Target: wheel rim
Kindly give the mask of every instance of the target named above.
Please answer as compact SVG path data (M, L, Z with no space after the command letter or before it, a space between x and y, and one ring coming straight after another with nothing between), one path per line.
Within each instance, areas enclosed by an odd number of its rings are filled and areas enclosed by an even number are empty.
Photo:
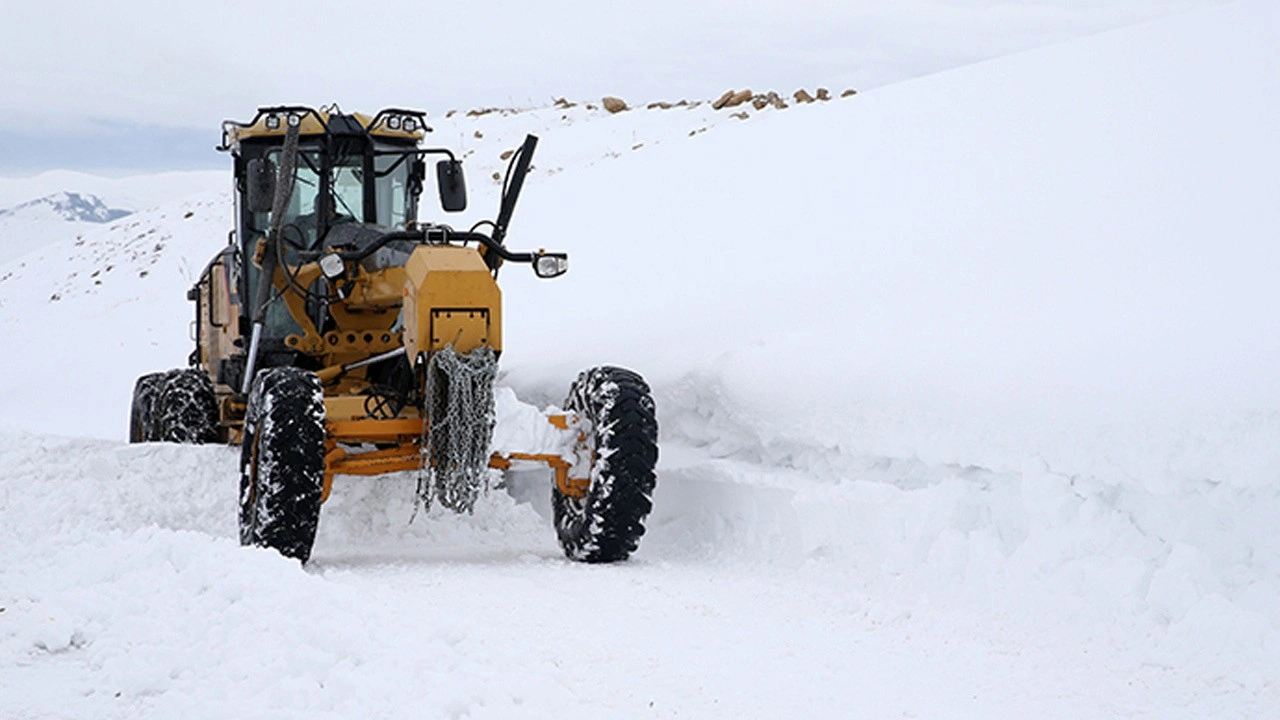
M576 516L580 517L585 515L588 502L595 484L595 474L597 442L593 425L580 431L579 437L574 449L575 458L586 460L586 476L589 481L587 488L580 496L561 492L567 504L568 509ZM591 423L579 412L580 422ZM579 467L576 462L574 467Z

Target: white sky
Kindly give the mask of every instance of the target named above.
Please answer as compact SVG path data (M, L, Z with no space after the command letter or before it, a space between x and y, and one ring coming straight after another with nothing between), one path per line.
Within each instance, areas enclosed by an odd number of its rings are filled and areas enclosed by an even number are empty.
M536 2L374 0L358 3L121 0L111 4L50 0L11 4L0 29L0 175L41 166L40 145L110 136L118 153L162 153L197 136L216 140L218 123L225 118L248 118L258 105L294 102L318 105L335 101L349 109L404 105L439 113L452 108L543 104L560 95L582 100L615 93L633 102L711 97L732 86L789 92L800 86L865 89L962 64L1227 0L879 0L754 0L544 1ZM89 145L82 169L147 159L111 157L112 148ZM157 126L170 129L164 143L138 140ZM74 166L51 149L48 168ZM174 165L190 164L189 158L173 156Z

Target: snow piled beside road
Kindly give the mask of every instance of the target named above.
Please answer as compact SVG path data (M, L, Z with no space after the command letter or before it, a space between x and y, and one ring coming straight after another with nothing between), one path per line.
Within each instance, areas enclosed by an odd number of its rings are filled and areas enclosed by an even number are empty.
M114 223L48 245L0 267L0 334L22 341L0 359L0 395L5 398L0 428L94 437L125 437L133 379L144 372L185 365L191 346L192 305L185 300L185 293L226 238L231 207L227 194L209 193L161 208L132 215Z
M561 558L545 518L505 493L489 493L471 517L434 513L410 525L412 483L348 479L334 492L308 573L270 552L240 549L233 538L234 450L26 437L4 438L6 524L0 586L7 589L0 635L0 717L358 717L411 714L424 717L767 716L921 715L938 717L1229 716L1228 711L1274 707L1263 620L1218 600L1195 608L1172 629L1134 614L1132 588L1144 573L1141 562L1085 552L1091 540L1154 545L1122 519L1106 514L1083 527L1057 511L1058 495L1025 479L1018 493L1032 513L1011 502L1001 513L1025 519L1027 534L1008 559L971 502L975 484L997 487L1010 479L916 469L915 477L946 476L935 486L905 490L872 472L860 487L794 494L752 485L760 469L724 467L724 478L667 473L646 549L636 561L617 567L584 567ZM858 553L796 553L814 531L834 532ZM1165 578L1172 599L1198 577L1194 556ZM982 554L960 524L989 548Z
M527 185L510 243L569 250L571 274L548 284L507 266L504 385L537 406L558 402L581 366L613 361L640 369L655 387L663 438L655 510L637 557L625 565L587 568L564 561L554 543L545 473L513 473L467 518L433 512L411 523L413 478L339 481L322 517L313 563L305 571L268 553L236 547L234 450L50 438L48 434L122 437L129 389L137 373L183 363L190 309L180 295L226 234L226 198L203 196L0 268L0 330L35 350L0 357L0 458L0 717L792 717L1271 717L1280 715L1280 485L1280 378L1275 321L1280 149L1271 136L1280 122L1280 8L1255 0L962 69L799 112L766 113L689 137L672 115L638 113L591 119L592 138L608 135L615 119L667 140L601 163L585 139ZM541 119L523 116L482 118L486 138ZM163 254L147 254L154 236L168 235Z

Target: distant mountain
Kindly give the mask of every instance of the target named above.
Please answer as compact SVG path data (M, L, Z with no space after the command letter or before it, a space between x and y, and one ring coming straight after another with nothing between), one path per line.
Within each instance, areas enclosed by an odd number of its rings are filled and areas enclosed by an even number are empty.
M12 218L34 220L56 220L74 222L107 223L131 214L131 210L107 207L103 200L94 195L63 191L53 193L38 199L25 202L5 210L0 210L0 218Z

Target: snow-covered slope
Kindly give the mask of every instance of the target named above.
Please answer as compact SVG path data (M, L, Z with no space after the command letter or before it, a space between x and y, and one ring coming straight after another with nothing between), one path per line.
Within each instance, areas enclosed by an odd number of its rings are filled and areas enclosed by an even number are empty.
M135 210L148 209L161 204L177 201L196 193L229 187L226 173L211 171L190 171L116 177L105 177L80 172L59 170L46 172L31 177L19 178L0 178L0 207L9 207L60 192L70 192L95 195L111 206ZM211 143L216 139L216 132L211 132Z
M98 196L64 191L60 191L0 211L0 263L61 239L72 237L97 224L113 221L130 214L131 210L108 207Z
M60 349L0 357L0 388L21 412L0 413L0 428L119 439L126 430L127 416L116 409L127 406L135 376L183 364L192 347L188 325L193 319L185 294L211 257L224 245L233 220L229 194L212 190L139 212L105 226L76 224L74 233L61 229L58 241L32 243L38 248L0 267L0 330L25 339L29 347ZM496 214L501 174L508 164L506 155L531 131L541 138L530 187L568 171L615 165L668 144L680 146L743 124L733 113L747 113L751 120L781 114L819 114L828 104L796 105L785 110L741 108L714 111L708 101L695 101L673 108L638 108L612 116L597 104L575 103L570 107L495 110L473 116L461 111L435 121L431 142L452 146L465 157L472 203L466 212L444 218L460 228ZM39 401L50 394L62 398L98 398L94 405L68 418L62 405ZM181 181L209 185L207 174L177 174ZM84 373L80 369L88 356L100 365L97 373ZM129 178L132 188L150 188L146 178ZM76 328L77 346L65 348L71 327ZM47 233L46 224L35 223L31 231ZM517 229L528 206L517 210ZM125 381L103 382L108 375ZM557 380L567 388L568 376Z
M14 218L37 221L85 222L96 223L109 222L128 215L131 211L119 208L109 208L98 196L62 191L38 199L25 202L5 210L0 210L0 220Z
M865 93L814 113L754 119L707 137L534 185L515 222L525 238L576 236L570 276L548 285L508 272L509 368L527 382L558 377L587 350L650 369L663 387L710 391L737 405L762 443L839 446L851 451L1008 467L1037 454L1065 472L1106 472L1117 462L1139 478L1154 443L1178 434L1168 426L1189 422L1204 434L1208 468L1243 461L1211 428L1223 412L1264 423L1280 401L1280 335L1273 331L1280 208L1275 202L1280 146L1269 139L1279 117L1277 59L1267 49L1276 14L1267 4L1244 3ZM543 317L566 305L576 309L560 340L575 351L547 350ZM1168 469L1165 453L1188 460L1187 474L1206 474L1186 445L1165 448L1151 469ZM1267 478L1270 461L1247 452L1259 462L1249 476ZM635 342L637 326L661 335Z
M615 159L669 142L710 132L718 126L739 123L745 118L782 112L771 106L759 110L748 104L716 111L709 99L633 102L634 106L616 115L604 110L599 98L592 101L563 100L538 107L494 107L451 110L429 121L435 130L427 142L458 150L466 161L474 201L469 211L450 219L460 227L492 216L495 197L511 150L520 146L525 133L535 133L543 140L533 175L550 175ZM127 211L150 210L200 194L223 190L230 185L226 171L177 172L109 178L71 171L52 171L28 178L0 178L0 235L0 264L59 241L86 238L94 233L92 224L116 218L67 201L73 197L90 197ZM805 112L824 103L809 105L788 101L786 112ZM244 108L246 118L253 109Z
M225 173L195 172L176 172L153 175L114 178L67 171L52 171L28 178L0 178L0 252L0 264L60 241L71 242L95 231L97 224L118 219L126 214L180 201L197 193L226 189L228 183Z
M1274 717L1280 714L1280 542L1271 528L1280 510L1280 381L1275 324L1280 147L1271 140L1280 119L1280 7L1254 0L896 85L821 106L757 115L690 136L681 110L601 116L562 125L538 113L457 120L459 140L512 136L539 122L546 136L509 237L512 245L562 247L572 253L569 276L539 283L522 267L506 267L504 382L533 403L558 401L576 369L599 362L627 363L653 380L663 436L656 509L636 559L619 567L580 567L560 559L547 518L547 478L516 475L469 518L432 514L410 525L412 482L341 480L323 516L313 563L304 571L269 554L234 547L234 449L122 445L123 428L134 375L183 362L190 311L181 294L226 235L226 197L204 196L137 216L0 268L0 332L22 343L0 358L0 523L0 717L335 717L408 715L431 717ZM468 148L475 211L492 207L493 148Z
M0 269L0 330L22 340L21 348L0 358L4 379L4 427L78 435L119 437L121 417L115 410L127 405L138 368L182 366L190 349L188 325L194 318L184 290L195 282L205 263L226 240L230 203L226 196L213 193L154 210L141 212L106 226L99 226L14 260Z

